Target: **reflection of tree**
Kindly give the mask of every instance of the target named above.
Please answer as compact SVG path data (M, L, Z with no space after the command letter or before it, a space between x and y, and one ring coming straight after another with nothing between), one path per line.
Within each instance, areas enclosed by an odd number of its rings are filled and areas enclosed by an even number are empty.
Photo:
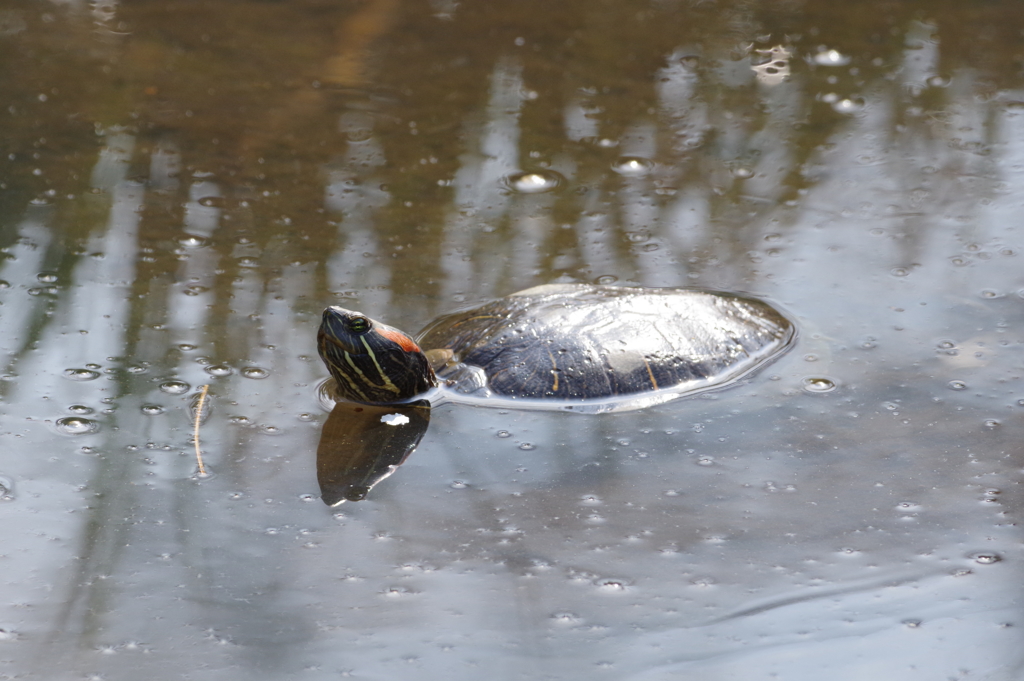
M600 12L580 11L571 5L540 11L529 3L509 7L463 2L447 21L433 18L430 4L391 8L372 2L362 9L249 3L197 5L134 3L119 7L116 18L54 11L47 24L25 9L26 30L0 42L11 74L5 81L15 113L4 133L9 199L19 204L51 187L60 195L82 191L91 160L80 148L93 123L137 125L139 140L131 175L148 176L150 155L169 139L182 151L182 172L209 171L225 186L226 211L238 220L219 234L250 233L258 245L267 246L267 233L296 231L311 238L291 241L276 254L278 261L319 259L324 242L337 234L311 190L323 185L323 165L345 147L335 122L341 111L366 111L386 164L369 181L388 186L389 200L373 215L382 253L392 268L412 276L391 278L396 291L418 278L437 279L428 265L442 257L451 188L440 186L458 174L461 152L480 153L474 122L485 110L495 76L509 60L519 65L523 96L515 116L517 165L551 164L573 168L572 183L546 209L554 218L538 232L497 225L495 238L480 239L479 247L508 256L526 239L543 252L561 254L540 264L555 273L591 277L605 267L634 269L639 261L624 227L633 208L620 203L621 179L607 168L622 149L565 138L565 119L574 111L593 123L593 138L619 141L638 130L655 138L662 173L642 187L654 209L653 232L670 232L670 214L696 208L679 198L694 190L706 197L706 218L737 226L726 253L707 240L680 239L700 258L740 262L758 236L740 231L767 196L796 201L812 179L802 172L810 157L847 119L816 98L827 90L844 95L878 97L878 85L903 64L904 37L918 11L912 2L873 12L817 4L750 12L743 6L613 3ZM1016 67L991 48L1020 21L1007 8L991 7L940 14L935 27L943 46L941 69L946 75L969 63L993 90L1013 81ZM757 87L747 66L750 41L789 42L798 58L812 54L823 44L856 56L855 71L809 67L799 59L782 98ZM619 251L605 266L588 262L580 212L609 214L611 235L601 245ZM682 61L689 62L694 81L681 110L667 107L661 82ZM331 92L331 84L354 79L334 72L364 72L352 64L372 57L376 66L371 90ZM895 108L941 109L943 88L923 82L913 98L895 97ZM155 234L180 221L176 200L147 216ZM55 59L31 60L18 46L38 34ZM923 119L896 114L890 124L926 125ZM767 173L766 181L731 171L747 169ZM259 207L252 218L237 203L243 199ZM90 30L93 22L103 21L102 41ZM268 24L279 38L272 46L265 38ZM348 230L342 227L336 248L345 248ZM29 173L40 165L43 180Z

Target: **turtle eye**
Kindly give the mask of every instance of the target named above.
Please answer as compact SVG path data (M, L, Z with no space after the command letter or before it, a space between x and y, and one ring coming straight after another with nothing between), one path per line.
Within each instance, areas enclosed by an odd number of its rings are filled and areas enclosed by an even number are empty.
M357 316L358 317L353 317L348 320L348 326L350 331L355 334L363 334L370 330L371 326L371 323L369 319L365 317Z

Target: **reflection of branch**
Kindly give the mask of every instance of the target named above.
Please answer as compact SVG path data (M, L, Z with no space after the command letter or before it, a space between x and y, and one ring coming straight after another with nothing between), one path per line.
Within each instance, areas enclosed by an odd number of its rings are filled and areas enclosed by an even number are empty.
M330 88L355 88L365 86L368 81L368 63L372 44L388 31L394 22L399 0L370 0L363 8L341 24L337 30L334 53L320 66L315 78ZM319 89L301 88L295 92L279 107L269 110L263 124L255 127L249 133L254 139L247 141L244 146L251 147L254 157L260 156L269 144L288 140L292 134L307 127L306 121L313 118L326 108L324 91Z
M365 85L366 79L366 65L371 44L389 30L395 16L398 0L371 0L364 8L346 21L340 28L337 35L338 52L326 61L321 79L328 84L341 87L353 87Z

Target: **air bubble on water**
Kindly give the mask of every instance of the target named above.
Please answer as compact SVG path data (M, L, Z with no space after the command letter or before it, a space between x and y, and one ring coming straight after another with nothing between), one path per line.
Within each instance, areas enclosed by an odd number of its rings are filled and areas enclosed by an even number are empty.
M517 192L527 194L542 193L552 191L560 186L563 180L559 174L549 170L536 170L510 174L504 178L506 186Z
M229 418L229 422L236 425L250 425L252 420L245 416L233 416Z
M84 405L76 404L68 407L67 411L73 414L80 415L87 415L92 413L95 411L90 407Z
M597 581L596 585L599 592L602 593L612 594L625 592L627 588L626 584L622 581L617 579L605 579Z
M1001 297L998 291L990 289L985 289L980 292L981 297L990 299L995 298Z
M517 447L521 450L528 451L536 449L536 445L532 443L527 442L523 442Z
M41 272L37 274L37 280L42 283L56 283L58 280L58 274L51 272Z
M146 415L159 415L165 412L163 407L159 405L152 404L142 405L141 409L142 413Z
M224 198L214 195L201 197L196 200L201 206L219 208L224 207L225 203Z
M611 167L613 171L621 175L631 177L640 177L649 174L654 166L653 162L646 158L631 156L623 156L616 160Z
M450 488L455 489L465 489L469 486L465 481L459 480L453 480L449 485Z
M60 433L70 435L79 435L92 433L98 431L98 424L94 421L82 417L74 416L57 419L55 423L57 429Z
M836 113L851 114L856 113L864 109L865 105L865 101L859 98L854 99L848 98L839 98L832 102L831 101L831 106Z
M823 66L843 66L849 64L851 60L850 56L845 55L834 49L822 49L815 54L812 58L815 64Z
M189 352L195 350L196 346L192 344L186 343L182 343L177 346L181 351Z
M311 422L316 418L312 414L308 413L300 413L297 418L303 422Z
M191 386L186 382L178 380L169 380L160 384L159 389L165 393L175 395L185 394L189 391Z
M265 434L272 435L276 435L281 433L281 429L276 426L270 425L265 425L261 431Z
M747 179L754 176L754 172L752 169L745 167L736 167L731 170L733 176L740 179Z
M9 282L4 280L0 280L0 290L10 288L10 284Z
M1001 490L994 488L989 488L984 491L981 497L983 501L991 503L999 503L999 495L1001 494Z
M224 377L232 374L233 372L232 368L223 364L218 364L205 367L205 372L215 377Z
M100 373L93 370L81 368L68 368L63 373L63 377L76 381L86 381L93 380L100 377Z
M268 377L270 373L269 371L260 367L251 366L242 369L241 374L244 377L252 379L262 379Z
M968 557L976 563L985 565L992 564L1002 561L1002 557L1000 554L993 552L978 552L969 555Z
M901 267L891 268L890 273L891 275L897 277L906 277L909 273L909 269Z
M815 393L826 393L834 391L838 386L834 380L824 377L809 377L803 379L803 388L806 392Z
M610 285L615 283L618 281L618 277L614 275L603 275L596 278L595 283L599 285Z
M570 626L578 624L582 621L579 615L568 612L558 612L551 615L551 619L555 624L565 626Z
M989 419L984 421L985 427L991 428L995 428L1002 424L1001 422L995 419Z
M911 501L902 501L897 504L896 509L901 512L914 512L919 511L923 508L921 505L915 502Z
M200 248L204 247L208 244L208 240L202 237L193 235L187 235L179 239L179 244L184 247L189 248Z
M510 431L504 430L499 430L495 435L499 438L509 438L511 435Z
M961 391L967 389L968 385L964 381L960 380L952 380L947 383L947 387L952 390L957 391Z
M238 262L239 267L248 268L253 268L257 267L259 263L258 259L251 257L243 257L238 259L237 264Z

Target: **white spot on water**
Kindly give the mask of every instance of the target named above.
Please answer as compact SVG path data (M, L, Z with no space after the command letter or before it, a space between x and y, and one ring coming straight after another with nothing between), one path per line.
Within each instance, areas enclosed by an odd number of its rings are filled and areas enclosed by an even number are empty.
M402 414L394 413L392 414L388 414L381 417L381 422L388 425L395 426L404 425L409 423L410 419Z

